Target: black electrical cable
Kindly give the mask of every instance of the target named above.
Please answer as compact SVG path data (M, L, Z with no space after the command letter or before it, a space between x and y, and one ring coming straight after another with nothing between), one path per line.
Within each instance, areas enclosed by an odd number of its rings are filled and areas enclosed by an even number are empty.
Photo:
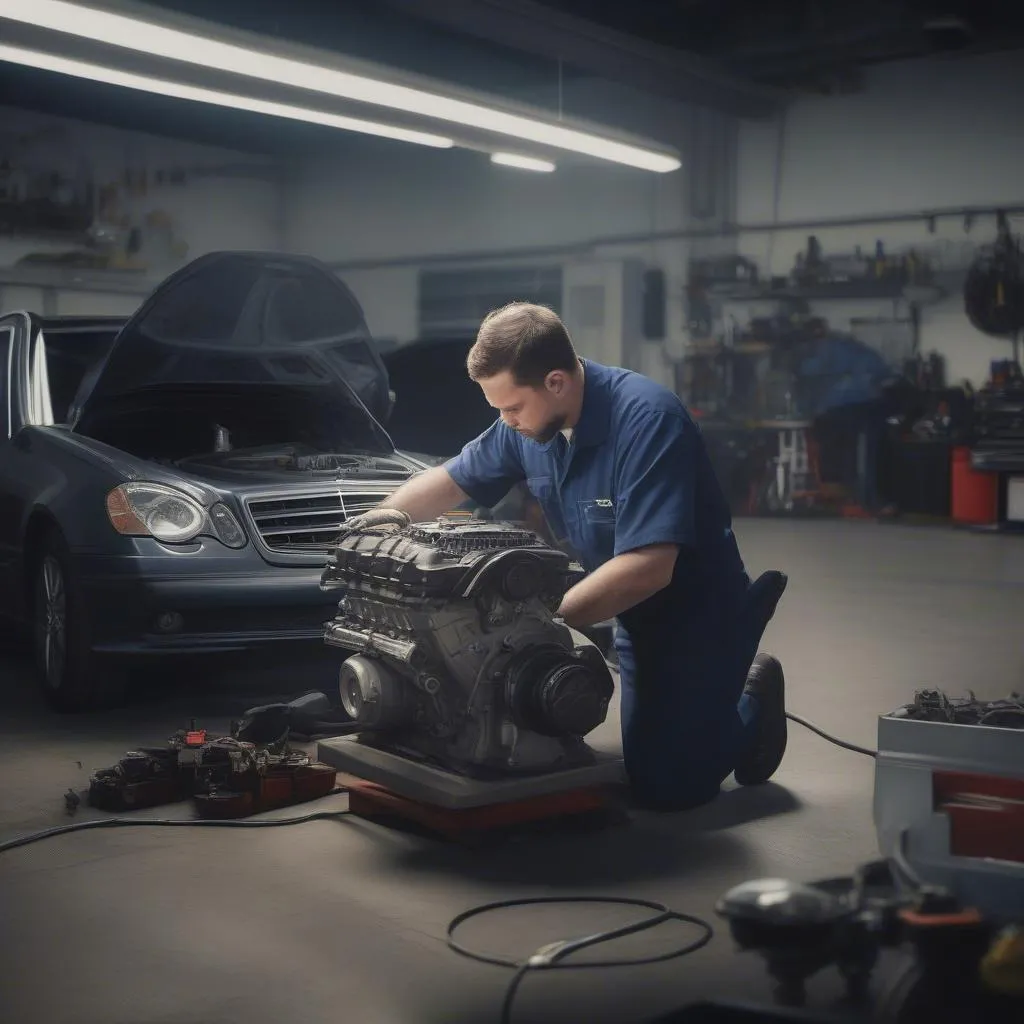
M530 971L573 970L592 970L596 968L637 967L646 964L660 964L696 951L709 943L715 933L708 922L653 901L622 896L536 896L523 899L508 899L473 907L454 917L447 928L446 938L450 949L479 963L511 968L515 972L506 990L502 1009L501 1024L509 1024L512 1019L512 1005L520 985ZM654 911L654 915L642 921L575 939L564 939L542 947L521 962L505 956L477 952L456 941L455 932L460 926L482 914L518 906L535 906L552 903L567 904L594 903L640 907ZM610 959L579 964L561 964L566 956L584 949L663 925L669 921L679 921L699 927L701 934L691 942L665 953L628 959Z
M301 824L319 820L340 819L349 814L348 809L343 810L314 812L303 816L254 820L248 819L217 819L187 818L179 819L101 818L71 823L13 838L0 844L0 854L45 839L65 834L93 829L124 827L208 827L243 828L276 827Z
M710 924L698 917L674 911L662 904L638 898L571 896L567 897L541 897L504 900L477 906L458 915L448 925L446 936L449 948L461 955L479 962L513 969L515 973L507 987L500 1019L502 1024L510 1024L512 1007L518 988L528 973L533 970L610 968L645 965L663 962L693 953L708 944L714 933ZM653 911L654 915L632 924L574 939L561 940L542 947L524 961L473 951L456 941L453 934L466 921L490 912L518 907L551 904L570 905L595 904L637 907ZM694 925L701 929L701 934L690 943L661 954L631 959L614 959L571 964L561 962L567 957L583 949L647 930L669 921L678 921Z
M847 750L873 758L877 758L877 752L868 748L840 739L828 733L810 721L790 712L786 712L787 719L796 722L829 742Z

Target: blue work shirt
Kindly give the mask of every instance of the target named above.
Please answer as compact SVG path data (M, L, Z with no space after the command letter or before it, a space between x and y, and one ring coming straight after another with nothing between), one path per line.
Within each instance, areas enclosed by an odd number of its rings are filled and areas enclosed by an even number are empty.
M690 656L713 654L729 644L729 634L749 583L732 530L730 512L707 455L699 429L675 393L637 373L584 360L584 394L581 413L570 443L561 433L544 445L528 439L498 420L445 466L456 484L479 505L493 508L515 484L523 481L539 503L559 544L575 553L588 573L622 553L657 544L678 544L680 553L670 586L619 616L619 622L634 645L649 636L666 653L688 651Z

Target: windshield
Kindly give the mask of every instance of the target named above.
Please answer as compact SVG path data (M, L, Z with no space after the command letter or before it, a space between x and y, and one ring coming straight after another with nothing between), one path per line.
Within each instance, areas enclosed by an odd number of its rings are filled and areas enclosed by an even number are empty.
M67 422L71 406L88 371L98 365L109 351L117 334L117 329L95 329L47 330L44 335L47 377L54 422L60 424Z
M241 470L259 468L341 472L351 467L351 461L340 457L362 454L370 457L393 455L394 449L386 433L353 396L346 401L336 387L310 385L260 385L158 387L107 402L79 426L80 432L141 458L177 463L197 461Z

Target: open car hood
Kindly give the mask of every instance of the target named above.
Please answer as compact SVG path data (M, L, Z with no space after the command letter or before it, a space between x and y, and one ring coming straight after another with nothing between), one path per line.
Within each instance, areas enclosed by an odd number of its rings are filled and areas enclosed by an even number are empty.
M202 256L167 278L122 328L104 361L84 381L70 409L69 423L79 430L111 404L153 389L195 386L298 387L340 391L339 397L351 404L354 395L382 436L390 404L388 374L373 343L357 300L334 273L312 258L270 253L219 252Z

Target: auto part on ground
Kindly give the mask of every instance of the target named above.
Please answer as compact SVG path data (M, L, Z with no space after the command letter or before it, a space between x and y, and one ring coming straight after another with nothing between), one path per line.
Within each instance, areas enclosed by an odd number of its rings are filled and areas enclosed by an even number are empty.
M319 762L302 752L286 750L277 755L229 736L203 745L198 753L196 763L196 791L194 798L197 810L203 818L238 817L304 802L329 795L335 788L337 772L333 767Z
M301 752L291 750L287 742L292 732L311 733L331 724L316 716L329 713L330 701L320 692L298 698L289 704L274 704L248 710L232 727L230 736L214 735L192 723L189 729L177 732L164 747L145 747L127 752L114 766L91 773L88 797L91 807L111 811L146 808L193 798L203 817L235 817L318 798L334 790L336 771ZM70 813L75 813L68 793L65 798Z
M351 652L339 674L343 704L362 732L357 742L373 764L419 764L468 778L488 781L541 775L595 765L595 755L582 738L604 721L615 684L601 653L554 616L569 581L569 556L544 544L536 534L509 523L441 519L397 529L386 525L343 536L323 576L323 589L341 591L337 617L325 627L326 642ZM356 750L351 740L343 749Z
M852 878L838 878L803 884L781 879L760 879L735 886L720 899L715 910L726 919L738 948L760 953L775 984L775 1000L781 1005L803 1005L807 980L830 965L836 967L845 980L850 1001L884 1024L909 1024L925 1020L940 1024L1019 1019L1024 991L1024 950L1018 925L1004 926L985 919L975 908L963 906L946 890L907 883L887 860L863 865ZM905 955L900 970L890 979L877 1000L870 997L870 985L882 949L899 950Z

